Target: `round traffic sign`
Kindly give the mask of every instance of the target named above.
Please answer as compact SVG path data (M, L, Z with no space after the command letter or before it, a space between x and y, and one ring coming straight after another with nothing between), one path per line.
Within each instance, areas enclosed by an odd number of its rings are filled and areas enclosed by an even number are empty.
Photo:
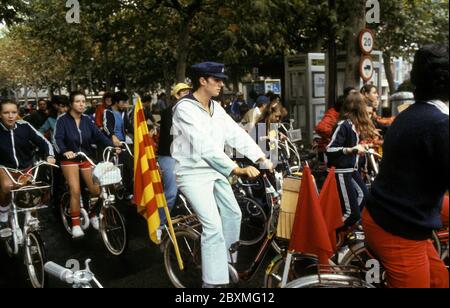
M371 57L369 56L365 56L361 58L360 65L360 75L362 79L366 82L370 80L373 76L374 72L374 65Z
M361 52L366 55L370 54L373 51L374 47L374 43L375 41L373 32L369 29L365 29L361 31L359 38L359 43Z

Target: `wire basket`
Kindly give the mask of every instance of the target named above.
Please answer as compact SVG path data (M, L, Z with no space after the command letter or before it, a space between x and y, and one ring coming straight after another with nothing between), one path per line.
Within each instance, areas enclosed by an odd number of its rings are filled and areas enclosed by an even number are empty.
M26 186L12 191L14 194L14 203L18 208L23 209L30 209L35 208L42 205L46 205L50 201L51 195L50 187L46 184L43 183L31 186Z

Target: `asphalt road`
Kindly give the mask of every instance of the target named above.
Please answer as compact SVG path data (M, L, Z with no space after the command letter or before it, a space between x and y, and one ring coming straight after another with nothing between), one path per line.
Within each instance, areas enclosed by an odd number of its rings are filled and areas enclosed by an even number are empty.
M88 258L92 259L91 269L104 287L111 288L169 288L173 287L164 269L163 256L158 246L154 245L149 239L145 220L137 214L134 206L126 204L119 204L118 207L126 219L129 237L128 249L121 257L112 256L105 247L99 233L92 229L88 231L85 238L79 241L73 241L63 228L61 221L50 209L41 210L39 214L42 228L41 234L46 246L48 259L64 266L68 260L74 259L80 261L84 269L84 261ZM25 268L19 259L10 259L5 256L5 252L0 250L0 288L25 288L29 287ZM249 282L242 283L237 287L248 288L258 288L263 287L264 271L274 254L271 250L253 280ZM259 247L255 247L245 248L241 253L240 262L247 265ZM69 287L53 278L49 278L48 287L53 288Z

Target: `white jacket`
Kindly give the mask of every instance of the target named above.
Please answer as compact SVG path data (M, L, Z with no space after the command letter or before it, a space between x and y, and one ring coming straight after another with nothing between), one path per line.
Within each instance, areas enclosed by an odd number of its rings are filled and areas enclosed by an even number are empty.
M245 156L254 162L266 156L259 146L252 139L225 111L218 102L211 100L211 114L197 101L191 96L181 99L173 109L173 119L172 134L174 138L171 149L172 155L176 162L175 172L177 176L185 175L211 173L216 171L228 177L237 166L230 157L225 154L224 149L226 145L236 149L241 154Z

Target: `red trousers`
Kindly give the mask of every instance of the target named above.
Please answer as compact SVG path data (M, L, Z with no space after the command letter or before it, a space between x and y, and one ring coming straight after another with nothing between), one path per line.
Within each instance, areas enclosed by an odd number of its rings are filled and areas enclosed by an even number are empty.
M408 240L398 236L393 235L385 231L375 223L367 210L363 210L362 219L363 225L365 232L367 244L380 260L387 273L388 286L391 288L449 288L449 274L444 264L438 255L431 241L432 240L418 241Z

